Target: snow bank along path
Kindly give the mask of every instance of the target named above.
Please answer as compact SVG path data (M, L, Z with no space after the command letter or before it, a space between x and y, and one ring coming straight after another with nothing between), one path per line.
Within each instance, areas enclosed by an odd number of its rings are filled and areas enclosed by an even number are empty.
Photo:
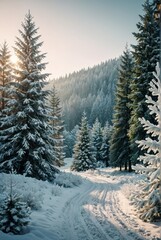
M109 168L92 171L89 171L81 173L74 173L82 176L82 184L78 187L68 188L58 187L48 183L29 178L24 179L22 176L15 176L18 182L22 182L23 191L30 191L36 198L36 202L40 199L42 203L42 207L38 210L32 212L31 217L31 221L28 232L23 235L12 235L6 234L0 231L0 240L160 240L160 232L161 222L155 223L156 224L145 223L138 219L134 211L133 207L129 205L129 202L125 196L128 192L129 186L133 189L137 176L134 174L122 174Z
M141 221L135 216L127 199L125 198L120 189L120 183L115 179L107 175L101 175L101 171L94 171L81 174L81 175L89 180L85 183L84 188L80 188L80 191L69 199L65 204L62 213L64 221L62 227L63 231L62 240L129 240L159 239L159 226L146 223L146 224Z

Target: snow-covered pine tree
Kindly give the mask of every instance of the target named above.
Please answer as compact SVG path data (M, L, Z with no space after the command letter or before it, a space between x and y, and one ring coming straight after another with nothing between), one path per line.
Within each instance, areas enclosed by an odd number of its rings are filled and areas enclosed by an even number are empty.
M64 125L63 125L61 109L60 105L60 101L55 88L53 85L53 87L50 94L50 100L51 116L52 118L50 122L53 132L52 136L54 140L54 145L53 145L55 156L55 161L56 166L60 166L59 167L64 165L64 139L63 135Z
M92 127L91 131L92 143L94 148L96 160L98 165L98 167L101 163L102 159L101 148L103 140L102 131L101 123L99 121L97 117Z
M137 163L139 155L140 155L144 152L137 147L136 140L144 139L147 133L142 127L141 122L137 119L144 117L148 120L154 119L154 117L149 114L149 109L148 109L145 96L148 94L149 96L149 84L153 78L153 73L155 70L156 64L159 60L160 43L159 32L159 25L154 17L154 13L156 9L156 0L150 1L146 0L142 7L144 12L142 16L140 16L140 21L137 25L138 33L133 33L136 39L137 43L136 45L132 45L133 49L133 53L135 64L134 71L135 75L134 79L131 84L131 90L132 88L130 99L132 101L131 108L130 127L129 132L129 136L131 144L130 143L131 149L131 160L133 164Z
M151 115L155 114L156 124L154 124L148 120L144 118L138 118L144 128L144 130L148 133L149 137L145 138L145 140L141 140L136 142L142 150L146 150L146 154L139 156L139 160L143 162L144 166L135 168L136 170L146 174L147 178L145 182L141 184L141 189L137 193L133 200L138 210L140 218L146 221L152 221L158 219L156 218L161 218L161 83L160 79L156 75L156 80L153 79L150 83L150 91L153 97L157 97L157 101L153 100L151 96L146 96L146 102L150 111Z
M89 169L95 169L96 167L96 160L92 151L91 152L92 146L92 145L90 137L88 123L87 118L85 113L84 112L81 120L81 124L80 127L78 131L76 143L74 147L74 153L73 155L74 159L71 168L71 170L78 171L85 171Z
M7 193L4 199L1 199L0 210L0 230L6 233L21 234L23 230L23 228L29 224L30 209L27 205L27 204L21 201L21 197L17 194L13 193L13 184L12 179L11 177L10 186L10 191L8 195Z
M129 171L131 171L131 164L130 160L128 163L130 152L130 143L128 135L129 126L130 112L129 104L130 84L131 80L132 82L133 74L133 61L132 56L128 48L126 47L125 51L123 53L121 60L121 64L119 72L119 80L116 89L116 101L114 109L113 125L110 142L110 165L116 167L120 167L120 171L123 165L124 166L126 171L128 166L129 166Z
M12 68L10 58L10 53L8 49L7 43L5 41L4 43L1 47L0 52L0 108L1 116L3 115L2 113L6 106L7 102L11 97L11 90L10 92L12 77Z
M3 130L0 134L0 140L1 144L0 151L0 171L8 173L12 170L20 174L26 174L26 176L34 177L38 179L53 181L55 173L59 171L53 166L53 164L55 157L53 151L53 140L51 136L52 133L48 123L49 121L49 116L48 107L46 106L46 102L48 94L48 91L43 90L48 74L42 72L45 68L46 64L42 62L46 54L41 54L40 49L42 42L39 42L40 35L37 34L38 28L36 28L31 15L30 11L26 16L20 32L20 37L17 37L15 51L18 60L16 69L14 69L15 75L14 100L10 101L11 115L7 117L3 123Z
M110 140L112 129L112 125L111 127L107 121L106 123L102 130L102 145L100 150L101 152L102 160L104 164L104 166L108 167L109 165L109 152Z
M64 137L64 143L65 153L66 157L72 157L73 152L73 148L75 144L76 140L76 134L79 128L79 127L80 126L76 125L71 132L66 130L65 129L63 133Z

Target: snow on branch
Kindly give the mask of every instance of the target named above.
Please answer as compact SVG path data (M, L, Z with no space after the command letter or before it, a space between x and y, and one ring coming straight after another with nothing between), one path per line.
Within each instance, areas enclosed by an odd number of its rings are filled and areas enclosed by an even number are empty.
M156 123L148 121L144 118L139 119L148 136L144 139L136 142L141 150L145 150L144 155L141 155L138 159L144 164L134 167L137 172L143 173L148 177L141 187L138 193L135 194L134 199L135 199L134 203L136 206L140 215L140 218L145 221L149 221L154 220L161 217L161 202L160 198L161 172L160 165L161 167L161 81L158 76L154 73L155 78L150 82L150 86L149 90L152 96L146 96L146 102L150 111L150 114L154 116Z

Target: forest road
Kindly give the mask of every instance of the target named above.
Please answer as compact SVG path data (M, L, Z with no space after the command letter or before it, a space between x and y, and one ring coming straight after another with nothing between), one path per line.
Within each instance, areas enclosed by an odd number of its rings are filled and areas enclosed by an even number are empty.
M131 216L124 212L121 207L120 202L121 193L119 185L116 181L114 181L109 177L99 174L102 172L98 172L98 174L90 172L92 173L86 173L83 175L86 179L83 187L80 187L80 192L76 194L65 203L62 213L63 223L63 234L60 240L151 240L156 238L151 236L149 232L141 228L138 223L132 215Z

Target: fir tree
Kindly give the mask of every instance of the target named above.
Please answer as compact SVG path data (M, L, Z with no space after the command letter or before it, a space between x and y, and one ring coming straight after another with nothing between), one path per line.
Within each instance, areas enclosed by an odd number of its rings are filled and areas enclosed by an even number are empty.
M147 133L142 127L141 122L137 119L144 117L149 120L153 119L154 122L154 117L150 115L145 98L146 94L150 95L149 94L149 84L153 77L153 73L155 70L156 64L159 59L159 46L160 42L159 35L159 26L154 18L154 14L156 7L155 0L151 3L147 0L143 5L144 15L140 17L140 21L137 25L138 33L133 33L137 41L137 45L132 45L133 49L133 54L135 62L135 67L134 71L135 73L135 77L131 85L131 98L130 96L132 102L131 106L131 110L130 127L129 134L131 145L131 160L134 165L137 161L139 155L143 153L142 150L137 147L136 140L144 139Z
M63 132L64 128L62 118L60 103L60 101L57 95L54 85L50 95L50 102L52 121L51 119L51 124L53 132L52 136L54 140L54 146L53 146L55 154L55 164L60 167L64 165L64 141Z
M130 153L130 144L128 134L129 126L130 112L129 105L130 83L132 81L133 75L133 60L130 52L127 47L124 52L121 60L121 64L119 72L119 79L116 90L116 101L114 109L113 126L111 138L110 143L110 165L116 167L120 167L120 171L123 165L124 167L125 165L125 170L127 170L127 165L129 165L129 171L131 171L131 163L130 161L128 162L129 157Z
M147 177L146 181L142 184L141 189L134 198L134 202L137 207L141 219L145 221L152 221L158 219L156 218L161 218L161 172L161 121L161 82L158 77L158 80L153 80L150 84L150 91L153 96L157 97L157 101L154 101L151 96L146 96L146 102L150 111L150 114L153 115L154 113L157 124L155 124L144 118L140 118L139 120L143 126L145 131L151 135L143 140L137 141L137 143L141 149L146 150L146 152L138 158L146 165L140 168L140 169L136 167L136 169L145 174Z
M5 41L4 43L1 47L0 52L0 106L1 116L4 109L7 108L7 103L10 98L10 93L11 95L10 89L11 91L12 72L12 68L10 60L10 53L8 49L7 43Z
M13 186L12 179L11 177L10 186L10 190L9 194L7 194L3 200L3 202L1 199L0 210L0 230L6 233L21 234L23 230L23 228L29 224L30 209L27 205L27 204L21 201L21 197L14 193L13 192Z
M15 82L13 92L14 90L14 98L10 103L11 115L7 117L3 121L3 130L0 134L0 140L1 144L0 153L0 170L7 173L13 170L20 174L26 174L26 176L34 177L38 179L53 181L55 172L59 171L53 166L53 163L55 158L52 147L53 141L51 134L51 130L48 125L49 115L48 109L46 103L48 92L43 89L48 74L42 72L45 68L46 64L42 62L46 54L40 54L40 48L43 42L39 42L40 35L37 34L38 28L36 28L31 15L30 11L26 16L24 23L22 23L22 30L20 30L20 38L17 36L15 51L18 60L17 67L15 70Z
M74 147L74 160L71 167L71 170L80 171L85 171L89 169L95 169L96 165L96 161L94 156L92 152L91 151L92 146L91 145L91 139L90 139L88 123L87 118L85 112L82 117L80 128L78 131L76 143Z
M63 135L64 135L64 139L65 153L66 157L72 157L73 152L73 148L75 144L76 140L76 134L79 128L79 127L77 124L71 132L70 132L66 130L64 130Z
M99 166L99 163L102 159L101 148L103 140L102 131L101 124L98 119L99 118L97 118L94 123L92 128L91 131L92 142L94 147L95 152L95 156L98 164Z
M101 152L102 160L104 164L104 166L108 167L109 165L109 154L110 140L112 128L109 124L108 122L107 122L102 130L102 145L100 150Z

